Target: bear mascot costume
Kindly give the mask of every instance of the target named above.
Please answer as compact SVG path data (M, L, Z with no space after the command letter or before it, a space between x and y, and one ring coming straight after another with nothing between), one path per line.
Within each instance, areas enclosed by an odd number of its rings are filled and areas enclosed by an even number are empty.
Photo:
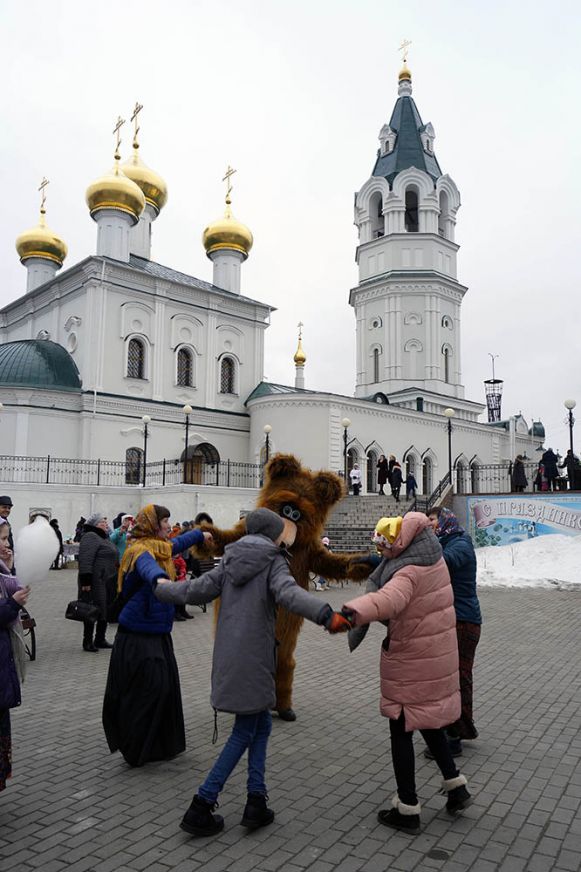
M343 497L345 492L342 480L332 472L314 472L302 466L299 460L292 455L276 454L265 467L265 479L257 501L257 508L265 507L294 522L297 528L297 537L290 553L290 571L297 582L303 589L308 589L310 572L328 579L350 579L360 581L369 575L369 566L356 560L363 555L331 553L321 542L329 510ZM297 718L292 707L292 689L295 664L294 653L303 618L279 607L276 628L276 637L278 641L276 683L277 698L276 709L282 720L293 721ZM223 530L204 524L203 529L213 533L213 553L222 554L226 545L235 541L246 533L245 524L243 518L232 530Z

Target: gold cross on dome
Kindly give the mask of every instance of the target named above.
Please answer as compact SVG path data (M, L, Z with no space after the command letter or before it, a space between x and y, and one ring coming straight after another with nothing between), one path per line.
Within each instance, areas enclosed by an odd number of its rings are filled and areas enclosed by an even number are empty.
M222 181L226 181L227 185L226 197L226 201L229 202L232 189L231 178L237 171L237 170L228 165L227 171L226 171Z
M408 48L413 42L409 40L403 40L397 51L402 51L402 57L404 65L407 61L408 55Z
M299 331L299 340L303 339L302 338L302 329L304 325L302 321L299 321L298 326L297 324Z
M113 131L114 135L116 135L116 144L115 155L116 159L120 159L119 150L121 142L120 134L121 128L125 122L125 119L122 119L119 115L116 124Z
M44 176L37 191L41 192L41 203L40 207L42 213L45 209L46 197L46 188L49 184L49 180Z
M134 122L134 133L133 144L135 148L138 145L137 140L138 134L140 129L138 125L138 116L142 109L143 109L143 105L136 101L134 109L130 119L131 122Z

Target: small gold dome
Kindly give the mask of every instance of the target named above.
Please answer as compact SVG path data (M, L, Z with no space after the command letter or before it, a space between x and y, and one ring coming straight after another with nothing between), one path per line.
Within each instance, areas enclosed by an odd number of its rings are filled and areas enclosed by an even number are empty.
M86 192L86 200L92 218L99 211L105 209L114 209L128 214L137 222L145 206L145 198L141 188L120 169L117 154L115 164L111 172L98 179L89 186Z
M298 347L296 352L294 356L294 362L296 366L303 366L306 362L307 358L302 346L302 340L303 339L299 338L298 343Z
M65 242L59 237L46 225L45 216L45 210L41 208L40 217L38 225L20 234L16 241L16 249L22 263L33 257L45 258L61 266L68 252Z
M159 175L148 167L140 158L138 152L138 146L134 145L133 156L122 166L123 173L130 179L137 184L143 193L145 198L145 202L149 204L159 213L166 203L168 194L166 183Z
M202 241L207 255L219 250L226 249L234 250L243 253L246 259L253 244L253 237L250 229L234 218L231 209L229 197L226 201L226 209L223 217L208 225L203 233Z
M406 80L411 81L412 78L410 69L408 67L406 61L404 61L403 66L399 73L398 81Z

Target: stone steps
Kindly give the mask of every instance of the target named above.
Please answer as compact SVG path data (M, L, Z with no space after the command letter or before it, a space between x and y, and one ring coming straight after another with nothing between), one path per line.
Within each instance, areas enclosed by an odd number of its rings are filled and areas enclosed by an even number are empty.
M368 495L356 497L350 496L345 498L334 508L328 519L325 531L330 540L330 546L332 550L341 551L368 551L372 548L371 539L376 522L382 517L393 517L405 513L410 503L403 495L399 504L390 496Z

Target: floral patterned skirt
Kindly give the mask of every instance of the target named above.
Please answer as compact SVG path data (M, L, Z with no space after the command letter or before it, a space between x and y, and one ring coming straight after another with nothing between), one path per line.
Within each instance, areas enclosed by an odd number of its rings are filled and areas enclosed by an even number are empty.
M10 714L8 709L0 709L0 791L5 789L7 779L11 776L12 770L11 728L10 719Z

